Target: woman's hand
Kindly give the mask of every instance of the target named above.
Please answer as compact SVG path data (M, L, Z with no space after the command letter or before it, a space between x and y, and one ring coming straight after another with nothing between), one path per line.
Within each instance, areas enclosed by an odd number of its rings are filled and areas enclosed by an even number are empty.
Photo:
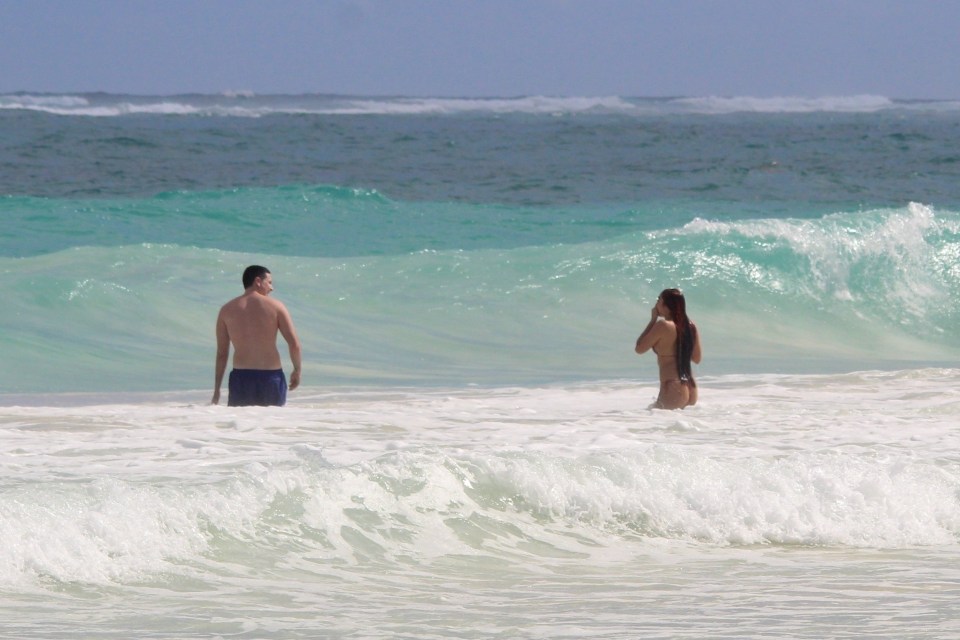
M662 325L658 325L658 320L660 316L657 309L657 303L651 310L650 320L637 340L635 347L635 353L642 354L651 348L660 340L658 330L662 328Z

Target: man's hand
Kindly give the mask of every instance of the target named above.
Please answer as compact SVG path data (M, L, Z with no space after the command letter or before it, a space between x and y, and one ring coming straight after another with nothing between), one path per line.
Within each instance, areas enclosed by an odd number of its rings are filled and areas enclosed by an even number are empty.
M212 406L213 405L217 405L219 403L220 395L220 390L216 389L213 394L211 401Z
M294 390L299 386L301 377L301 371L298 369L293 369L291 373L289 386L289 390Z

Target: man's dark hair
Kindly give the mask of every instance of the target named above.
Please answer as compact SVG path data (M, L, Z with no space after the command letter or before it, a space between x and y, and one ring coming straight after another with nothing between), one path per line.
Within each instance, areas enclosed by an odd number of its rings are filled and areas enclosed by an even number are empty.
M252 265L247 267L243 273L242 280L244 289L246 289L253 285L255 279L264 277L271 272L265 267L257 265Z

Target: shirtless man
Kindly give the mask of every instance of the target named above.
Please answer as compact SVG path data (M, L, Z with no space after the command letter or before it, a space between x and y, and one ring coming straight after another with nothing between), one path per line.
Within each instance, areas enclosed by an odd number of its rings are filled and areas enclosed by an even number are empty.
M244 293L225 304L220 310L216 325L217 350L215 368L215 385L211 403L218 404L231 343L234 349L233 365L228 384L228 406L282 406L286 403L287 384L276 343L278 330L288 345L293 368L290 378L289 390L297 389L301 376L301 346L288 310L281 302L268 297L273 290L271 272L264 267L253 264L245 270L243 276Z
M650 321L636 342L635 351L640 355L651 349L657 356L660 384L660 392L652 408L677 409L696 404L698 397L696 383L693 377L690 362L699 364L701 360L701 348L698 330L686 315L685 300L679 289L664 289L651 311ZM690 343L681 355L677 352L678 326L682 327Z

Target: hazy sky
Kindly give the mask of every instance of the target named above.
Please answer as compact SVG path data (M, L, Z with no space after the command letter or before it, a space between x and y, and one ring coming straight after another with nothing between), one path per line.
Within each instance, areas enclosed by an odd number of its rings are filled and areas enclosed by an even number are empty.
M586 96L784 96L815 97L871 94L895 98L960 98L960 2L949 0L0 0L0 91L66 92L97 91L146 94L235 91L380 95L489 97L527 95Z

